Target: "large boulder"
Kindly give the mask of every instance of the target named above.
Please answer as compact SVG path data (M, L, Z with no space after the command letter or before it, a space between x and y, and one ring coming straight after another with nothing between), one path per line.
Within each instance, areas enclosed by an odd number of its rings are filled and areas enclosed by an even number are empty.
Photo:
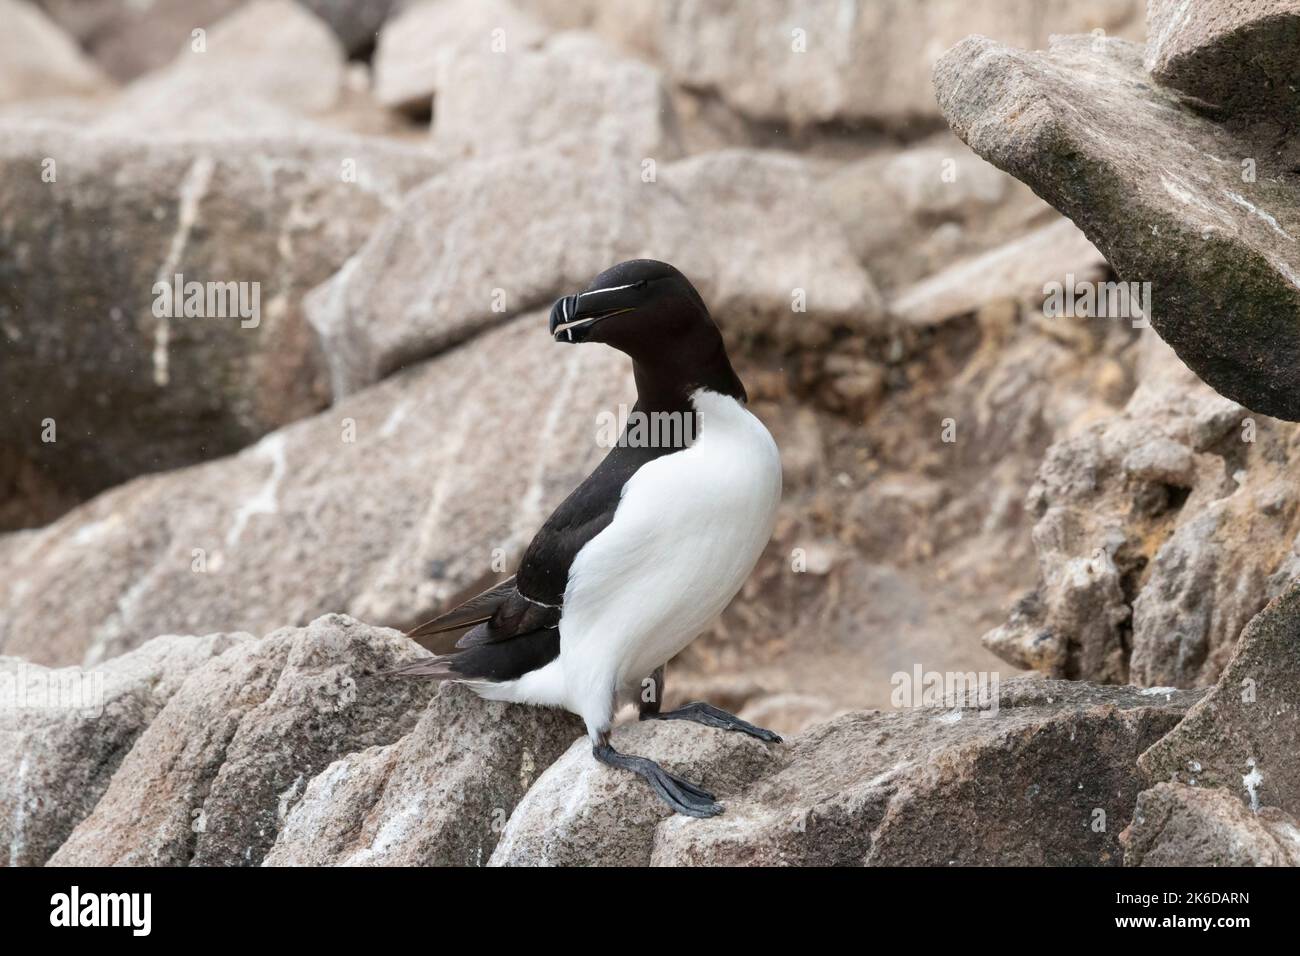
M396 743L352 753L327 767L307 783L300 799L287 816L264 865L390 865L413 866L484 865L492 853L509 816L536 779L583 731L581 720L563 711L481 701L467 688L445 684L409 733Z
M24 0L0 0L0 21L5 25L0 34L0 104L18 100L54 97L63 95L84 96L108 91L114 85L80 50L74 41L40 10Z
M542 775L511 818L491 863L651 863L659 865L1006 865L1119 865L1118 835L1128 821L1143 780L1135 765L1139 753L1178 721L1197 695L1193 692L1144 693L1134 689L1018 679L1002 684L996 711L964 707L849 714L813 728L784 744L770 747L723 732L693 726L669 728L643 724L617 729L612 742L624 752L645 754L711 788L727 806L723 815L705 820L672 817L633 776L595 764L583 740Z
M728 333L763 332L786 339L827 340L835 326L868 329L884 315L880 298L867 272L856 262L837 223L804 197L813 188L814 172L799 157L740 150L717 152L658 167L648 182L639 159L591 164L543 148L461 165L417 189L333 279L311 295L307 312L326 346L335 395L346 395L413 361L440 352L513 314L576 290L615 261L645 256L672 262L693 280Z
M463 53L451 58L442 78L431 130L434 144L447 155L459 158L506 154L537 145L553 149L560 140L595 141L636 165L648 157L661 162L674 158L681 151L671 102L655 68L615 50L595 35L574 32L557 34L537 50L524 50L508 56L484 50Z
M396 631L369 627L339 615L328 615L301 629L283 628L261 639L243 641L192 673L136 741L91 814L80 823L50 860L50 865L258 865L308 781L343 755L400 739L414 727L435 688L431 683L385 677L385 672L428 654Z
M838 333L864 335L882 332L888 312L869 271L856 260L842 228L823 203L815 200L818 168L794 155L771 151L731 149L691 157L658 170L660 191L637 215L645 221L655 220L651 240L668 261L679 262L697 286L730 339L759 338L783 347L828 348Z
M6 401L0 420L0 446L29 461L54 487L82 498L144 472L173 468L236 451L269 430L319 409L329 399L325 371L314 335L302 319L301 296L336 270L412 185L436 171L423 149L313 130L292 130L268 136L196 135L162 139L101 135L50 124L14 121L0 135L0 376ZM187 287L178 303L170 293L180 274ZM195 299L189 283L204 284Z
M133 82L95 125L96 129L128 134L140 131L144 123L157 116L167 116L167 132L186 130L201 132L223 127L245 133L257 128L272 132L292 124L292 116L324 113L337 105L343 89L345 52L329 27L295 0L255 0L217 22L200 40L187 41L170 64Z
M434 95L441 90L449 64L460 55L481 53L502 57L516 57L540 42L548 30L507 0L424 0L409 5L381 27L374 56L374 93L381 105L428 116Z
M540 306L612 264L638 252L637 239L625 225L634 218L630 169L621 176L613 169L577 169L564 158L532 153L461 164L421 187L373 233L364 247L330 281L311 294L307 312L326 349L335 397L350 394L410 363L445 350L521 311Z
M204 637L170 636L156 638L138 649L90 670L71 668L52 670L14 658L0 658L0 845L6 846L9 866L41 865L64 841L75 826L91 812L134 743L194 670L251 635L215 634Z
M1300 827L1294 817L1272 807L1253 812L1228 791L1162 782L1139 795L1132 823L1120 836L1126 866L1176 867L1199 866L1231 867L1252 866L1300 866Z
M1227 790L1253 811L1267 805L1300 816L1300 753L1294 745L1300 733L1300 582L1295 583L1258 614L1242 632L1235 654L1215 686L1189 713L1181 724L1143 754L1139 764L1152 782L1170 781Z
M168 474L145 477L101 495L45 528L0 540L5 573L0 579L0 650L48 663L93 662L125 652L159 633L206 633L222 627L263 633L283 623L302 624L336 609L375 622L409 626L449 601L509 570L548 513L603 456L597 415L634 396L627 360L610 349L564 347L551 342L543 313L530 315L311 418L272 433L238 455Z
M1259 413L1300 420L1300 196L1286 168L1287 151L1257 147L1192 108L1175 93L1152 84L1143 67L1141 46L1094 36L1058 39L1048 52L1026 52L973 36L947 53L934 70L939 103L954 130L982 156L1021 179L1078 224L1126 282L1151 282L1152 324L1194 371L1221 393Z
M1300 485L1294 476L1298 429L1248 412L1196 380L1163 343L1146 330L1138 387L1123 411L1059 441L1048 450L1027 500L1039 568L1039 585L1014 608L1008 622L985 635L984 644L1008 661L1057 676L1148 685L1198 686L1214 682L1226 665L1243 626L1288 582L1300 525Z
M1193 96L1211 109L1225 111L1238 121L1246 118L1274 120L1281 128L1292 127L1300 114L1300 93L1294 81L1297 51L1300 47L1300 2L1296 0L1195 0L1148 0L1148 43L1145 58L1146 68L1158 82Z

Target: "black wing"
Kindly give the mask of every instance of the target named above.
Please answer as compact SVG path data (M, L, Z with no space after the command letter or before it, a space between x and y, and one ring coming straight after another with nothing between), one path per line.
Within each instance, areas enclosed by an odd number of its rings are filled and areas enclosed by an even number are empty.
M620 501L623 487L641 466L674 448L629 448L618 446L613 449L587 479L561 503L540 529L524 553L516 576L518 590L531 599L550 605L562 605L572 562L582 548L610 524Z
M512 680L544 665L559 655L559 620L570 567L579 550L611 523L627 480L645 463L676 448L629 448L616 446L584 482L567 497L543 525L524 553L517 574L411 631L409 635L428 647L433 636L471 626L456 643L457 651L412 663L393 673L447 679Z

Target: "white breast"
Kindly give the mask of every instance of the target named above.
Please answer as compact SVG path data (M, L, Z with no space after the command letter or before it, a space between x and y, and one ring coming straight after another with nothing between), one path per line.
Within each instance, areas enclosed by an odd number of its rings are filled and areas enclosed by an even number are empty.
M558 664L563 676L565 705L585 718L590 727L612 710L614 692L637 684L681 650L722 611L747 578L771 535L781 491L781 468L777 447L765 427L735 399L702 389L691 396L699 418L696 441L689 448L660 457L639 469L625 485L613 522L582 549L571 566L561 623L561 652Z

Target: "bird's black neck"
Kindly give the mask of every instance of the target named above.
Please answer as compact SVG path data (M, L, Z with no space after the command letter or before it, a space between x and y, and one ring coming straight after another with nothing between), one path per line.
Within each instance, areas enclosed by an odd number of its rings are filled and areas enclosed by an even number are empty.
M633 368L638 397L635 408L644 412L692 412L690 395L702 387L745 403L747 396L744 387L729 360L720 334L714 332L715 338L702 349L661 356L651 359L633 359Z

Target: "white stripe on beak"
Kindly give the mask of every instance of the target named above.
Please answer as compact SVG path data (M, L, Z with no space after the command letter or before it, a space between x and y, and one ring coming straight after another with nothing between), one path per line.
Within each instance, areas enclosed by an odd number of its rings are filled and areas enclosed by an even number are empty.
M571 332L573 328L581 327L596 321L604 316L599 316L595 317L590 317L578 320L563 322L565 323L558 324L553 335L558 336L562 333L569 333L568 337L571 342L572 338Z
M562 333L568 333L568 340L572 341L572 330L581 327L597 322L610 317L632 311L632 308L624 308L580 319L564 322L556 326L553 335L557 337Z
M580 299L584 296L617 291L634 287L637 283L630 283L618 286L592 290L578 294L576 298Z

